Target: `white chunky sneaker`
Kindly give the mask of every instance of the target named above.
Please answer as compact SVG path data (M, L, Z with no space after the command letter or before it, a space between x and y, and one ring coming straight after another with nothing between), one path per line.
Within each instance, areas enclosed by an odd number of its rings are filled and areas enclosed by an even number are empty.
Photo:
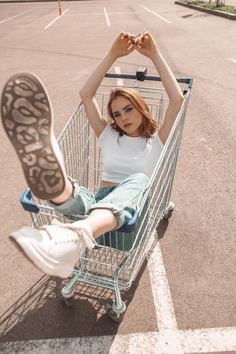
M50 200L58 196L64 191L65 187L66 174L61 153L53 132L53 114L51 104L45 88L41 81L35 76L29 73L20 73L12 76L6 83L3 89L1 103L1 114L3 126L12 144L15 149L22 166L27 183L34 195L44 200Z
M83 221L79 221L71 224L65 224L57 223L53 225L46 225L39 229L28 227L24 227L19 230L14 232L10 235L10 239L18 246L21 252L25 255L41 270L45 273L62 278L66 278L70 276L73 271L75 265L83 254L86 248L91 249L94 247L95 243L89 226Z

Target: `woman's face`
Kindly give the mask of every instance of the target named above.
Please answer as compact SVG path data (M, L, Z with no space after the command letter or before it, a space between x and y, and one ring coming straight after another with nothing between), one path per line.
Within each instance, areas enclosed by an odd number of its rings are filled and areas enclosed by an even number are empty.
M118 127L123 130L125 134L131 137L136 137L140 136L140 126L142 123L142 119L143 121L142 115L135 107L131 102L130 100L122 96L117 96L113 101L111 105L112 113L113 111L113 117Z

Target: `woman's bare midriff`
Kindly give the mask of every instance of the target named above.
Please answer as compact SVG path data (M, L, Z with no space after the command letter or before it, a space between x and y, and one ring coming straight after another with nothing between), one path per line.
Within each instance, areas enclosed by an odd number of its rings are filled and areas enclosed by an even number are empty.
M106 181L101 180L100 185L100 187L105 187L116 186L119 184L117 183Z

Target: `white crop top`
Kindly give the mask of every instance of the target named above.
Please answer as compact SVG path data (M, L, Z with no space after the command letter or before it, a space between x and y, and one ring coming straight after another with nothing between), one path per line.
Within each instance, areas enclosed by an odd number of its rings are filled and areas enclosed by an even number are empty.
M102 180L116 183L120 183L131 174L138 173L143 173L150 177L151 177L152 173L161 154L163 148L163 144L160 139L160 138L157 132L152 138L134 137L130 137L126 135L120 136L118 132L112 128L108 123L98 138L98 139L102 154Z

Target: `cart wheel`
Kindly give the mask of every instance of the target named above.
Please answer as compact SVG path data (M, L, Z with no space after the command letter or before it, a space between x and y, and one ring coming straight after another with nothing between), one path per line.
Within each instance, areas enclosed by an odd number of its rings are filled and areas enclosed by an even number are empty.
M67 307L69 308L73 306L74 302L74 301L73 297L68 298L62 297L62 300L63 302L66 306Z
M114 301L108 301L105 306L106 312L111 319L116 322L121 322L123 320L126 309L126 306L124 302L122 302L123 308L122 310L116 311L114 307Z
M70 292L67 292L66 290L66 286L61 286L61 298L63 302L67 307L71 307L72 306L74 301L73 300L74 293L75 291L73 287Z
M64 285L61 285L60 289L61 293L61 296L65 298L71 298L73 297L75 292L75 288L73 287L69 287L68 289L68 284Z
M174 210L175 206L173 202L169 202L169 204L165 211L164 210L164 214L163 218L167 220L170 219Z
M163 218L166 220L170 219L172 215L173 211L174 210L170 211L167 213L165 213Z

